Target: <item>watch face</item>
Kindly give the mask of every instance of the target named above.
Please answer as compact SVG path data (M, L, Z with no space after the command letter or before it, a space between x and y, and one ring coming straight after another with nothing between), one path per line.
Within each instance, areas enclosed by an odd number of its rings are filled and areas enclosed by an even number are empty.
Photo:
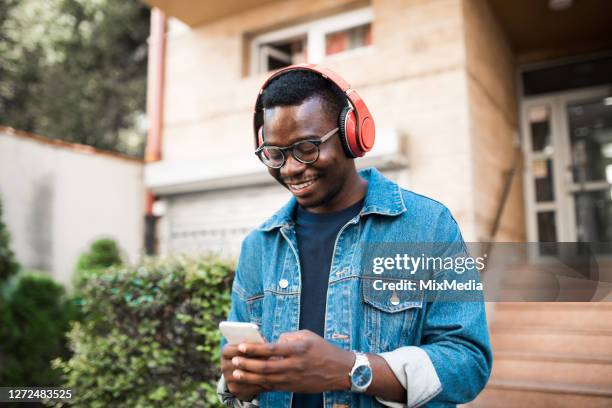
M359 388L366 387L370 383L372 376L372 372L371 367L366 365L362 365L357 367L354 371L352 377L352 382L354 386Z

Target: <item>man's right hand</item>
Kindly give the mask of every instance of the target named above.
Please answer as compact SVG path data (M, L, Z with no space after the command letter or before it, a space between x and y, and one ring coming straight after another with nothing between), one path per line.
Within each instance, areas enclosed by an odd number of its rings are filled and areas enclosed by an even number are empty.
M221 369L229 391L241 401L249 401L256 397L259 394L266 391L263 387L253 384L249 384L241 382L233 376L233 371L238 368L232 363L232 358L236 356L244 356L244 354L238 350L238 345L234 345L226 344L222 350L221 357Z

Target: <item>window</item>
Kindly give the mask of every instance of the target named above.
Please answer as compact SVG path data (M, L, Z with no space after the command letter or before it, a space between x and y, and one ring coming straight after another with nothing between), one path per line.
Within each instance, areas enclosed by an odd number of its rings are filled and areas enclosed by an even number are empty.
M306 62L306 52L307 36L300 36L300 37L282 40L275 42L266 43L261 45L259 50L260 66L264 72L266 71L278 69L290 65Z
M327 56L371 45L371 24L367 23L359 26L347 29L341 30L326 34L325 43L326 41L325 55Z
M263 73L297 63L320 63L327 57L352 51L372 45L372 26L373 14L371 8L363 8L275 31L266 33L253 38L251 45L251 54L250 73Z

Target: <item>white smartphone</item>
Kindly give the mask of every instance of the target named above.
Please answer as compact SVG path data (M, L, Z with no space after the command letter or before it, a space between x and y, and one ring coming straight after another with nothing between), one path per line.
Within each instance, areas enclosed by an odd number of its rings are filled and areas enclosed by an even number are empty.
M238 344L242 342L253 343L265 343L264 337L260 334L258 326L255 323L222 321L219 325L219 328L223 336L227 339L229 344Z

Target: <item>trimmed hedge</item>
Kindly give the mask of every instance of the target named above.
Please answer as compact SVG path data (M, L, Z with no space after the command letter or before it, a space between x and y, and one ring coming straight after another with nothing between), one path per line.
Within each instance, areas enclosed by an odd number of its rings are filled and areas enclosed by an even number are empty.
M52 386L61 384L61 373L51 367L51 360L60 357L68 358L69 354L65 338L70 322L75 314L75 307L65 295L63 287L47 276L31 273L24 273L15 277L5 290L5 295L0 297L0 386Z
M197 259L184 257L164 260L146 259L141 265L115 267L90 277L81 288L83 321L74 324L69 336L73 356L68 360L57 359L53 364L62 370L65 376L64 386L74 388L76 397L70 405L86 407L208 407L218 406L215 388L218 375L220 334L217 323L226 317L230 306L230 290L234 272L234 263L211 256Z
M112 239L105 238L96 240L92 243L88 251L81 254L78 260L73 277L74 288L78 292L80 289L91 276L100 273L105 269L112 266L118 266L122 264L121 252L116 242Z

